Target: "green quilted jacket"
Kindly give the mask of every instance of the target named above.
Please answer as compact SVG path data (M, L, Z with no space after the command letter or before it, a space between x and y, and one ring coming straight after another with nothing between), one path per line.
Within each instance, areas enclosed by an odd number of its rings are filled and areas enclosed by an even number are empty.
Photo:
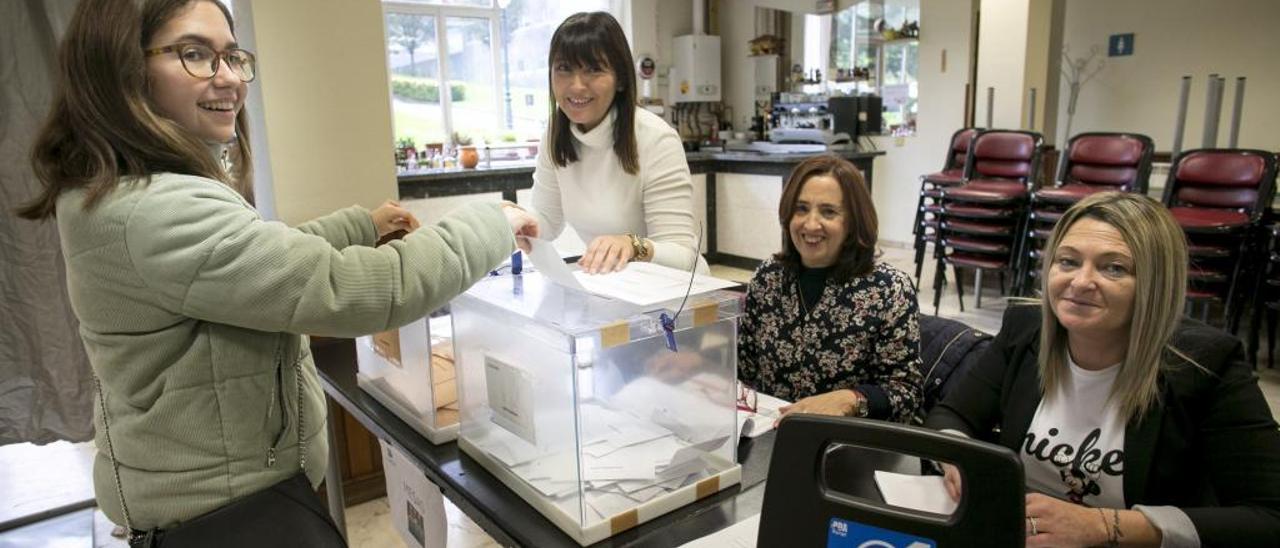
M299 470L299 437L305 448L305 471L314 486L322 479L327 464L326 405L304 334L350 337L402 326L439 307L485 274L515 249L510 229L497 203L471 204L401 240L375 249L376 231L368 210L353 206L294 228L263 220L254 208L228 187L216 181L187 175L157 174L149 182L127 180L90 210L83 209L84 192L71 190L58 198L57 217L66 264L69 294L93 369L101 381L124 499L134 528L171 527L290 477ZM97 454L94 475L98 504L115 523L125 523L100 410L96 406ZM301 437L296 418L302 404Z

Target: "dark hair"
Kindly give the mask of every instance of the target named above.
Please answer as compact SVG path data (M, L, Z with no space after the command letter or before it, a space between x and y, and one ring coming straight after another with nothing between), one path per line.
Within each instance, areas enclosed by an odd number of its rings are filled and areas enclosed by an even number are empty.
M38 197L18 210L21 217L36 220L55 216L57 198L64 191L87 186L86 208L91 207L118 184L122 177L145 177L162 172L189 174L222 181L252 202L251 162L247 118L243 108L236 118L235 174L228 174L209 152L206 144L175 122L159 114L151 103L144 50L159 29L193 3L208 1L221 9L234 35L234 24L226 6L216 0L147 0L139 9L136 0L85 0L78 5L59 48L53 106L35 140L31 156L33 171L45 187Z
M558 166L563 167L579 159L571 131L571 122L557 106L551 82L556 63L566 63L576 67L605 66L614 72L617 85L611 108L616 109L616 118L614 124L614 151L627 174L636 174L639 170L638 151L635 134L636 90L633 58L623 30L615 18L606 12L584 12L569 16L556 30L552 36L548 61L548 75L550 103L550 121L547 145L554 163Z
M779 220L782 230L782 251L774 255L775 259L785 266L791 273L797 273L801 265L801 258L791 238L789 228L800 192L807 181L816 176L830 176L839 184L842 194L843 207L847 220L845 237L838 257L831 274L832 279L843 281L870 273L874 267L875 247L878 237L878 220L871 197L860 171L848 161L833 154L825 154L806 159L795 167L788 179L779 206Z

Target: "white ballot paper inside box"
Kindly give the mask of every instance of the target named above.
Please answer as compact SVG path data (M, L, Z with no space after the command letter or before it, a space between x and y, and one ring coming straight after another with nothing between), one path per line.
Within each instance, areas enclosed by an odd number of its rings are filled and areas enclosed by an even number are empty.
M484 359L486 386L489 406L492 412L492 420L503 428L536 446L534 411L534 395L533 378L528 372L517 366L487 354Z
M687 271L644 262L631 262L621 271L605 274L587 274L576 267L565 264L552 244L546 240L530 239L531 246L530 259L537 270L558 284L602 296L645 306L683 298L687 293L693 295L734 286L735 282L702 275L692 275Z

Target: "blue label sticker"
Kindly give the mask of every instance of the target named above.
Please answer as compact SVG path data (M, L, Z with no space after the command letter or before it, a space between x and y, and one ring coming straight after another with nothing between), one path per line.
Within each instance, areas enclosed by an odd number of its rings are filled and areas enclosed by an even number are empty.
M1109 41L1108 56L1114 57L1117 56L1127 56L1133 54L1134 44L1134 33L1127 33L1125 34L1119 34L1111 35Z
M936 544L933 540L904 533L893 531L832 517L829 524L827 548L936 548Z

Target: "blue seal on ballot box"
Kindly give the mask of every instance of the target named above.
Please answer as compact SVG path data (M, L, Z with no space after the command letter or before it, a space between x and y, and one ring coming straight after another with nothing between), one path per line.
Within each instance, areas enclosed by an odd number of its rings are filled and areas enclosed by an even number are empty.
M871 526L834 517L829 520L827 548L936 548L936 543L932 540L926 538Z

